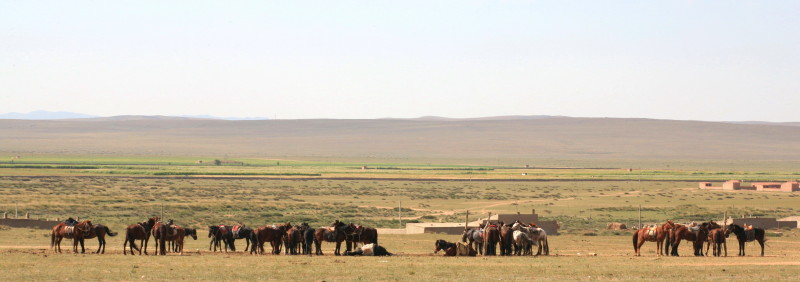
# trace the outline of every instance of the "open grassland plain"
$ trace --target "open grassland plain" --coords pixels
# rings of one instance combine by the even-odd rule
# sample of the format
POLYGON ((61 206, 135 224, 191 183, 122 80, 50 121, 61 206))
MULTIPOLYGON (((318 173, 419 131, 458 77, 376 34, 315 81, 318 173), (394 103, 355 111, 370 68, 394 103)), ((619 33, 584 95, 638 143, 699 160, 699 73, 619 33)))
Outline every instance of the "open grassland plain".
MULTIPOLYGON (((643 245, 643 257, 634 257, 630 231, 604 230, 608 222, 638 223, 640 204, 643 224, 661 223, 669 219, 679 222, 720 220, 725 212, 734 216, 786 217, 800 214, 800 193, 697 190, 697 180, 790 180, 799 175, 792 165, 743 168, 734 172, 725 171, 720 163, 694 169, 664 168, 626 170, 589 163, 581 167, 532 167, 326 162, 250 159, 237 159, 214 165, 214 159, 184 158, 105 157, 95 159, 43 156, 17 159, 0 167, 0 210, 10 215, 30 213, 31 218, 55 218, 78 217, 109 226, 112 231, 123 233, 125 226, 161 214, 181 225, 198 229, 199 241, 189 240, 184 256, 122 256, 122 236, 109 237, 105 255, 74 255, 64 243, 65 254, 53 254, 49 249, 49 231, 0 227, 0 263, 4 279, 107 279, 112 280, 157 279, 246 280, 265 279, 290 280, 529 280, 538 278, 575 280, 734 279, 800 280, 800 235, 795 229, 768 230, 766 257, 756 257, 758 246, 748 242, 748 257, 735 257, 737 246, 733 237, 728 239, 729 258, 690 257, 690 244, 681 244, 682 257, 656 257, 654 242, 643 245), (559 220, 562 235, 550 237, 551 257, 506 257, 446 258, 432 255, 435 239, 457 241, 460 236, 428 234, 406 235, 380 234, 380 243, 396 257, 334 257, 332 243, 322 244, 327 256, 252 256, 241 253, 208 253, 207 225, 244 223, 252 227, 285 222, 308 222, 312 227, 327 226, 335 219, 380 228, 400 228, 398 216, 405 222, 463 222, 467 209, 472 220, 490 213, 528 213, 534 208, 542 220, 559 220)), ((87 240, 87 252, 97 248, 96 239, 87 240)))
MULTIPOLYGON (((3 267, 3 280, 33 279, 38 280, 72 279, 133 280, 324 280, 328 281, 343 280, 461 280, 474 281, 497 280, 532 280, 536 279, 559 280, 718 280, 756 279, 761 280, 800 280, 800 254, 796 251, 800 243, 800 233, 786 230, 781 238, 770 238, 766 257, 686 257, 656 257, 653 243, 644 244, 643 257, 634 257, 628 232, 618 236, 598 236, 562 235, 550 237, 551 255, 535 257, 442 257, 433 255, 433 242, 439 238, 454 242, 459 236, 430 234, 408 235, 381 235, 381 244, 397 255, 392 257, 339 257, 331 255, 332 247, 330 243, 323 244, 324 256, 296 256, 274 255, 252 256, 242 252, 230 253, 208 253, 208 240, 203 237, 187 243, 187 253, 164 256, 131 256, 121 254, 121 237, 111 237, 105 255, 87 254, 53 254, 43 242, 48 241, 43 230, 13 229, 0 229, 0 263, 3 267)), ((86 243, 89 249, 96 247, 96 241, 90 240, 86 243)), ((735 244, 729 243, 730 255, 735 254, 735 244)), ((756 250, 752 244, 748 244, 748 250, 756 250)))

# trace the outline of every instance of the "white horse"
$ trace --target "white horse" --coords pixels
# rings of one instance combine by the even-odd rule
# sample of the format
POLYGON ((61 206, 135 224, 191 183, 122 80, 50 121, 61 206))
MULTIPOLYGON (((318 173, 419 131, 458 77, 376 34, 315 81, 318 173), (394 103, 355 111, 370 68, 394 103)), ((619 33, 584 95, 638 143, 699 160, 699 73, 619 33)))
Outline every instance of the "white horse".
MULTIPOLYGON (((512 230, 521 232, 525 234, 528 238, 531 243, 528 247, 530 248, 532 244, 533 245, 537 245, 538 249, 536 254, 537 256, 543 253, 544 251, 544 255, 549 255, 549 245, 546 232, 544 229, 537 227, 527 227, 518 221, 516 221, 512 226, 512 230)), ((516 243, 516 236, 515 241, 516 243)))

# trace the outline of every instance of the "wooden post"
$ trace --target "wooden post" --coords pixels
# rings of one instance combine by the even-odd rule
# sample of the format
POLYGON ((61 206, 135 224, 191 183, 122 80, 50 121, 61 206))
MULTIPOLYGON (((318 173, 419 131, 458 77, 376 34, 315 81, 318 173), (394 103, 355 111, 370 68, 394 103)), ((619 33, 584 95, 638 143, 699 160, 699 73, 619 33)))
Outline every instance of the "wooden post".
POLYGON ((639 205, 638 220, 638 228, 642 229, 641 216, 641 205, 639 205))
POLYGON ((402 217, 401 213, 402 203, 400 199, 398 202, 398 214, 399 224, 401 229, 403 228, 402 225, 402 217))
POLYGON ((164 218, 163 213, 164 215, 163 208, 163 201, 161 204, 161 210, 160 217, 161 221, 164 221, 164 218))
POLYGON ((724 213, 723 227, 727 226, 728 225, 727 222, 727 209, 724 213))
POLYGON ((486 231, 486 227, 487 229, 491 222, 491 212, 488 213, 487 221, 485 225, 484 232, 484 238, 483 246, 484 250, 483 251, 484 255, 486 255, 489 245, 488 247, 487 240, 488 236, 486 236, 487 234, 485 233, 486 231))
POLYGON ((15 201, 15 219, 18 219, 18 202, 15 201))
POLYGON ((469 215, 469 210, 466 210, 465 223, 465 228, 464 226, 465 233, 468 229, 469 215))

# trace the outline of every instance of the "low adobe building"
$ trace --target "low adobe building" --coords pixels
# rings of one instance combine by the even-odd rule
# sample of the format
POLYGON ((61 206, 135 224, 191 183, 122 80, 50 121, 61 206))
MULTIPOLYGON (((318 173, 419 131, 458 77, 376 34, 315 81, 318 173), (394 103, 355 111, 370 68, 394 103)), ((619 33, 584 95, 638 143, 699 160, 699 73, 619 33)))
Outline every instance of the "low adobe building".
POLYGON ((717 186, 713 186, 711 182, 699 182, 698 187, 701 189, 730 190, 749 190, 773 192, 791 192, 800 191, 800 185, 797 181, 779 182, 755 182, 748 186, 743 186, 739 180, 730 180, 723 183, 721 187, 717 186))

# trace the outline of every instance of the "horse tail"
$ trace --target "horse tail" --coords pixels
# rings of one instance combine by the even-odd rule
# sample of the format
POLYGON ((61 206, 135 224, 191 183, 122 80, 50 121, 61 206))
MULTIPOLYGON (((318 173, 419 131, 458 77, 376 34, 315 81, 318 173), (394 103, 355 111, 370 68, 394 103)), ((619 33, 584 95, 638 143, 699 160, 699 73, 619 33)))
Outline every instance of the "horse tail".
POLYGON ((105 231, 108 235, 113 237, 114 236, 118 235, 118 233, 111 232, 109 228, 106 226, 104 226, 105 230, 105 231))
POLYGON ((50 246, 52 249, 55 245, 55 231, 52 231, 51 236, 51 242, 50 246))
POLYGON ((462 236, 462 242, 467 242, 467 238, 468 238, 470 232, 469 231, 465 231, 463 235, 462 236))
POLYGON ((638 238, 639 232, 637 231, 633 233, 633 237, 632 240, 634 251, 636 251, 638 243, 638 238))

